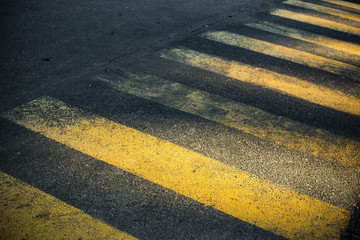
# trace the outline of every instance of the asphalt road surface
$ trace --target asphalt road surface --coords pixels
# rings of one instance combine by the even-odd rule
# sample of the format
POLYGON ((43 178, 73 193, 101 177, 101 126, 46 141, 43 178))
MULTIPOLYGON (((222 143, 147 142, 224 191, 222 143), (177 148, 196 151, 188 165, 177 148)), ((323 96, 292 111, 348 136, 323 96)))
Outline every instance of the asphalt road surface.
POLYGON ((360 239, 360 228, 358 207, 360 198, 360 4, 355 1, 320 0, 190 1, 117 1, 113 0, 71 1, 4 1, 0 3, 1 20, 0 171, 0 239, 309 239, 360 239))

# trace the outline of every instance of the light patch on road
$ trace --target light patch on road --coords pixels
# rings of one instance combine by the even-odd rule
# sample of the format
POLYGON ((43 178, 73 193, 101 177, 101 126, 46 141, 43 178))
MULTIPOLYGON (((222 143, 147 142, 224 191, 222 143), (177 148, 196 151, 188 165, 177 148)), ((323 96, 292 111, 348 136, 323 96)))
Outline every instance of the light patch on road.
POLYGON ((288 0, 283 3, 288 4, 294 6, 305 8, 311 10, 317 11, 323 13, 329 14, 335 16, 348 19, 350 20, 359 21, 360 23, 360 15, 349 12, 344 11, 337 9, 332 8, 311 3, 307 2, 304 2, 296 0, 288 0))
POLYGON ((360 4, 356 4, 356 3, 349 2, 338 0, 323 0, 321 1, 326 2, 342 6, 355 9, 360 10, 360 4))
POLYGON ((234 61, 227 60, 188 49, 181 48, 161 52, 161 57, 183 63, 206 70, 242 81, 258 85, 300 98, 310 102, 331 108, 340 111, 360 116, 360 100, 352 95, 348 95, 338 90, 334 90, 292 77, 286 75, 273 72, 268 70, 247 65, 234 61))
POLYGON ((105 82, 117 90, 159 103, 167 106, 176 109, 202 117, 242 131, 253 135, 305 153, 310 153, 317 157, 328 159, 359 171, 360 165, 356 159, 360 159, 360 142, 345 138, 321 129, 317 129, 284 117, 274 115, 257 108, 253 107, 225 98, 202 91, 194 89, 153 76, 147 75, 135 75, 129 73, 128 76, 114 80, 110 80, 100 77, 97 78, 105 82))
POLYGON ((0 239, 112 239, 135 240, 136 238, 115 228, 110 226, 78 209, 17 179, 5 173, 0 171, 0 239))
POLYGON ((306 23, 317 26, 346 33, 351 34, 358 36, 360 36, 360 28, 355 27, 346 25, 346 24, 339 23, 332 21, 309 15, 295 12, 281 9, 274 10, 271 14, 276 16, 306 23))
MULTIPOLYGON (((273 33, 288 37, 313 43, 326 47, 342 51, 346 53, 354 54, 360 56, 360 45, 347 42, 335 39, 305 31, 284 26, 269 22, 266 21, 258 23, 249 23, 245 24, 246 26, 273 33)), ((346 60, 345 56, 344 58, 345 62, 346 60)))
POLYGON ((264 54, 293 62, 339 75, 342 76, 346 76, 355 79, 360 80, 360 68, 349 64, 330 59, 305 52, 264 41, 233 33, 224 31, 218 31, 216 32, 207 32, 201 35, 203 37, 215 41, 234 46, 243 48, 264 54))
POLYGON ((25 104, 6 113, 2 116, 20 125, 79 151, 179 193, 242 220, 290 239, 339 239, 341 231, 345 229, 350 217, 350 212, 343 209, 310 197, 263 179, 257 177, 246 172, 184 148, 119 124, 102 117, 68 106, 62 102, 52 98, 46 97, 25 104))

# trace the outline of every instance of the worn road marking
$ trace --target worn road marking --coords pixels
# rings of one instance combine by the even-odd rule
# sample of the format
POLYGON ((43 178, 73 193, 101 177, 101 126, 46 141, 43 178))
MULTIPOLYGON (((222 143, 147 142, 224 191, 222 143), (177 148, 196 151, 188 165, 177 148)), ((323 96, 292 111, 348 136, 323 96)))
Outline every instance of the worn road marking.
POLYGON ((360 28, 355 27, 346 25, 344 24, 320 18, 311 16, 310 15, 298 13, 291 11, 280 9, 278 9, 270 13, 273 15, 285 18, 302 22, 329 29, 347 33, 355 35, 360 36, 360 28))
POLYGON ((246 26, 273 33, 309 42, 326 47, 342 51, 347 53, 354 54, 360 56, 360 45, 355 44, 323 36, 309 32, 283 26, 269 22, 265 21, 258 23, 249 23, 245 24, 246 26))
POLYGON ((326 2, 342 6, 351 8, 355 9, 360 10, 360 4, 353 3, 344 1, 336 0, 323 0, 321 1, 326 2))
POLYGON ((304 2, 296 0, 288 0, 283 3, 287 4, 312 10, 318 11, 319 12, 328 14, 344 18, 360 22, 360 15, 344 11, 332 8, 319 5, 306 2, 304 2))
POLYGON ((0 239, 121 239, 136 240, 132 236, 106 224, 105 223, 62 201, 0 171, 0 239))
POLYGON ((161 57, 173 60, 206 70, 229 77, 242 81, 251 83, 272 89, 318 104, 341 111, 360 116, 360 100, 353 96, 345 94, 340 91, 334 90, 292 77, 286 75, 273 72, 265 69, 254 67, 237 62, 223 59, 195 51, 183 48, 179 48, 161 52, 161 57))
POLYGON ((234 46, 243 48, 271 56, 297 63, 314 68, 333 73, 342 76, 346 76, 351 78, 360 80, 360 68, 349 64, 330 59, 309 53, 275 44, 241 35, 229 32, 223 31, 218 31, 216 32, 207 32, 201 35, 203 37, 215 41, 234 46))
POLYGON ((77 108, 67 106, 63 102, 47 97, 45 97, 25 104, 2 115, 3 117, 29 129, 84 153, 160 185, 247 222, 290 239, 339 239, 341 230, 345 229, 350 217, 350 212, 343 209, 299 193, 267 180, 262 179, 236 168, 189 150, 111 121, 102 117, 87 113, 77 108))
POLYGON ((227 126, 232 127, 253 135, 288 147, 297 150, 334 161, 355 169, 360 170, 360 165, 357 160, 360 158, 360 142, 344 138, 326 131, 314 128, 298 122, 282 117, 274 115, 253 107, 225 98, 202 91, 190 88, 183 85, 148 75, 140 76, 141 75, 128 74, 128 76, 111 81, 104 78, 98 77, 101 80, 107 83, 114 88, 120 91, 153 101, 189 113, 196 115, 209 120, 215 121, 227 126))

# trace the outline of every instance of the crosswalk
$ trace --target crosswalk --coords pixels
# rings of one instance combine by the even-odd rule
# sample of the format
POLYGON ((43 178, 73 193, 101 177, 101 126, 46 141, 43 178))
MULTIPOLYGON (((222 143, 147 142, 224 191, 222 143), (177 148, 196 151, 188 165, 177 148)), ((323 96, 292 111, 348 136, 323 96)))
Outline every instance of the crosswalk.
POLYGON ((296 0, 288 0, 284 2, 286 4, 312 10, 314 10, 319 12, 328 14, 356 21, 358 21, 360 20, 359 15, 344 11, 315 4, 310 3, 308 2, 304 2, 296 0))
POLYGON ((247 49, 253 51, 260 52, 260 53, 283 59, 304 65, 337 74, 342 74, 348 77, 357 79, 359 78, 360 68, 355 66, 330 59, 294 49, 288 48, 271 43, 228 32, 221 31, 217 32, 207 32, 202 36, 211 40, 221 42, 230 45, 247 49))
POLYGON ((0 172, 1 194, 0 205, 1 203, 1 211, 1 239, 25 239, 30 236, 33 239, 114 239, 135 240, 135 238, 110 226, 99 220, 70 205, 23 182, 12 177, 4 172, 0 172))
MULTIPOLYGON (((119 79, 116 81, 110 81, 106 79, 100 78, 99 79, 106 82, 118 90, 157 102, 176 109, 196 115, 251 134, 277 143, 288 147, 306 152, 312 152, 315 156, 332 159, 342 163, 343 165, 359 169, 357 158, 359 153, 360 143, 351 139, 347 139, 323 130, 312 128, 304 124, 281 117, 273 115, 259 109, 224 98, 201 91, 189 88, 183 85, 170 82, 156 77, 135 75, 130 75, 125 78, 119 79)), ((329 95, 329 97, 335 97, 337 94, 329 95)), ((356 106, 352 109, 360 109, 356 106)), ((200 57, 202 59, 208 59, 205 57, 200 57)))
POLYGON ((287 19, 293 20, 318 26, 341 32, 342 32, 359 36, 360 35, 359 30, 359 28, 353 26, 349 26, 345 24, 332 21, 327 19, 323 19, 319 17, 315 17, 310 15, 299 13, 292 11, 281 9, 279 9, 271 13, 272 15, 281 17, 287 19))
MULTIPOLYGON (((335 39, 309 32, 284 26, 270 22, 264 21, 260 23, 247 23, 246 26, 247 26, 272 33, 278 34, 284 36, 317 44, 328 48, 333 49, 339 50, 347 53, 351 55, 355 54, 360 56, 360 50, 359 45, 335 39)), ((343 61, 347 62, 347 58, 343 58, 343 61)), ((345 57, 350 55, 345 55, 345 57)))
POLYGON ((358 115, 359 105, 358 99, 353 96, 345 94, 339 91, 329 89, 295 78, 263 69, 258 68, 232 61, 230 61, 209 55, 187 49, 172 49, 161 54, 162 57, 169 59, 174 60, 193 66, 207 70, 239 80, 243 82, 249 82, 286 93, 311 102, 322 105, 353 114, 358 115))
POLYGON ((359 4, 354 3, 350 2, 343 1, 333 0, 323 0, 321 1, 326 2, 342 6, 347 7, 354 9, 360 10, 360 8, 359 4))
MULTIPOLYGON (((279 165, 266 165, 268 174, 260 175, 252 170, 244 163, 230 163, 174 141, 156 136, 72 104, 58 96, 43 96, 2 114, 2 118, 55 142, 152 183, 246 223, 285 239, 340 239, 349 223, 360 192, 360 158, 359 125, 354 120, 360 120, 360 44, 352 40, 360 37, 360 5, 344 1, 327 0, 317 1, 286 0, 279 9, 274 9, 266 19, 241 25, 245 30, 218 29, 205 32, 196 36, 197 40, 221 45, 252 56, 259 56, 259 64, 250 64, 245 58, 233 59, 229 55, 203 51, 201 47, 191 47, 191 38, 188 44, 174 46, 157 52, 153 58, 160 62, 169 62, 187 71, 198 70, 211 74, 214 82, 220 86, 226 81, 232 81, 239 91, 247 91, 246 85, 242 90, 237 84, 244 84, 276 94, 278 101, 288 98, 314 113, 323 112, 328 121, 332 121, 332 116, 343 116, 345 121, 353 122, 348 133, 341 134, 341 123, 333 123, 327 128, 283 114, 277 114, 268 107, 241 101, 236 95, 226 94, 197 85, 197 73, 188 81, 181 81, 149 69, 131 66, 116 74, 99 74, 93 78, 95 82, 115 91, 166 107, 175 111, 191 115, 255 138, 291 152, 290 156, 277 160, 279 165), (310 74, 298 74, 282 69, 280 64, 274 68, 267 63, 262 64, 260 56, 281 63, 286 61, 288 65, 308 70, 310 74), (276 167, 287 168, 288 181, 276 180, 276 167), (313 160, 309 163, 296 162, 297 154, 313 160), (333 32, 328 35, 313 31, 312 26, 333 32), (308 188, 326 189, 326 193, 305 190, 308 188), (324 178, 325 173, 334 175, 331 182, 324 178), (342 175, 352 176, 351 185, 342 175), (295 21, 295 25, 286 25, 287 21, 295 21), (338 37, 333 35, 334 31, 342 33, 338 37), (331 129, 338 124, 340 129, 331 129), (342 37, 349 36, 350 42, 342 37), (334 193, 341 195, 333 198, 334 193), (311 43, 314 48, 307 48, 311 43), (297 44, 286 44, 292 41, 297 44)), ((5 172, 0 172, 0 209, 1 239, 47 239, 51 236, 56 239, 140 239, 145 236, 135 232, 129 233, 72 206, 53 196, 9 175, 5 172)), ((249 165, 258 166, 265 163, 247 157, 249 165)), ((173 69, 164 68, 164 71, 175 71, 174 75, 181 75, 173 69)), ((241 239, 240 235, 227 238, 241 239)))

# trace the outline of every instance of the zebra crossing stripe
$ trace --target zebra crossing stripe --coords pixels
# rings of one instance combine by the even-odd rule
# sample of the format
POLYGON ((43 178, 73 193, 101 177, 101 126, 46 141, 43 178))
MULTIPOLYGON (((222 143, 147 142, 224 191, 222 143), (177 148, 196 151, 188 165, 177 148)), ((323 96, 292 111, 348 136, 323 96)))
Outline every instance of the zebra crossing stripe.
POLYGON ((243 48, 264 54, 293 62, 339 75, 342 76, 346 76, 355 79, 360 80, 360 68, 349 64, 330 59, 309 53, 264 41, 233 33, 224 31, 218 31, 216 32, 207 32, 201 35, 203 37, 215 41, 234 46, 243 48))
POLYGON ((113 227, 108 225, 101 221, 70 205, 5 173, 0 171, 0 233, 1 239, 112 239, 135 240, 136 238, 113 227))
POLYGON ((202 91, 194 89, 156 77, 148 75, 129 74, 125 77, 120 77, 115 80, 108 80, 102 77, 98 77, 101 81, 105 82, 117 90, 159 103, 175 109, 196 115, 245 132, 253 135, 276 143, 306 153, 310 153, 318 157, 332 160, 348 167, 360 170, 360 166, 356 156, 360 157, 360 142, 344 138, 326 131, 314 128, 287 118, 274 115, 253 107, 225 98, 202 91))
POLYGON ((234 61, 227 60, 185 48, 178 48, 160 52, 161 57, 179 62, 206 70, 229 77, 245 82, 247 82, 275 90, 303 99, 310 102, 331 108, 340 111, 356 115, 360 115, 360 100, 352 95, 348 95, 337 90, 334 90, 324 87, 293 77, 273 72, 265 69, 254 67, 234 61))
POLYGON ((204 204, 259 227, 290 239, 339 239, 341 230, 345 229, 350 217, 350 212, 346 210, 302 194, 251 174, 208 157, 119 124, 106 119, 67 105, 60 101, 49 97, 44 97, 23 105, 3 114, 2 116, 20 125, 95 158, 113 165, 204 204))
POLYGON ((323 0, 321 1, 326 2, 342 6, 355 9, 360 10, 360 4, 353 3, 345 1, 337 0, 323 0))
POLYGON ((299 1, 297 0, 288 0, 283 3, 291 5, 317 11, 319 12, 328 14, 356 21, 359 21, 360 23, 360 15, 344 11, 332 8, 319 5, 311 3, 299 1))
POLYGON ((309 32, 284 26, 269 22, 265 21, 259 23, 249 23, 245 24, 246 26, 273 33, 309 42, 326 47, 342 51, 346 53, 353 54, 360 56, 360 45, 355 44, 323 36, 309 32))
POLYGON ((355 27, 346 25, 346 24, 339 23, 332 21, 309 15, 287 10, 282 9, 278 9, 271 12, 272 15, 277 16, 284 18, 301 22, 317 26, 346 33, 351 34, 358 36, 360 36, 360 28, 355 27))

